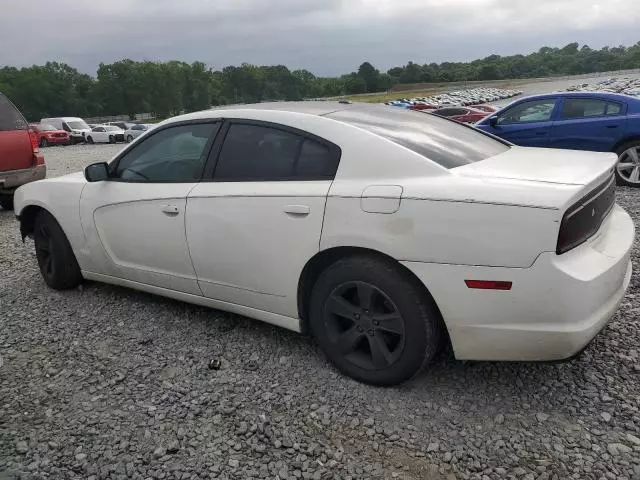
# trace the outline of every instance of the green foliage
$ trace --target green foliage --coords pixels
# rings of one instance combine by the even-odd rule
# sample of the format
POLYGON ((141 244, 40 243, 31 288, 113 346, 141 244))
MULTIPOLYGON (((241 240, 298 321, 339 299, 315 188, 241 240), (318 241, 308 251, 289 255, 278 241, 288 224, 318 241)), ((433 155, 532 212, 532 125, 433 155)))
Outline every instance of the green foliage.
POLYGON ((386 91, 397 83, 417 83, 507 79, 600 72, 623 69, 640 68, 640 42, 630 47, 605 47, 597 51, 574 42, 561 48, 543 47, 530 55, 492 56, 470 62, 452 62, 421 64, 410 62, 382 73, 369 62, 362 63, 356 71, 337 78, 317 77, 307 70, 289 70, 285 65, 259 66, 248 64, 224 67, 220 72, 209 68, 202 62, 187 63, 178 61, 158 62, 124 60, 109 64, 100 64, 95 79, 67 65, 54 62, 19 69, 7 66, 0 68, 0 90, 12 99, 29 120, 35 121, 43 117, 69 115, 85 117, 127 114, 132 119, 139 113, 152 113, 162 118, 183 112, 197 111, 218 105, 276 100, 294 100, 386 91))
POLYGON ((399 83, 441 82, 460 81, 491 80, 538 77, 556 75, 570 75, 627 69, 640 68, 640 42, 630 47, 621 46, 612 48, 605 47, 600 50, 593 50, 588 45, 581 46, 576 41, 561 48, 542 47, 537 52, 527 55, 516 55, 504 57, 494 55, 470 62, 446 62, 438 65, 434 63, 421 65, 410 62, 403 66, 391 68, 387 73, 399 83))

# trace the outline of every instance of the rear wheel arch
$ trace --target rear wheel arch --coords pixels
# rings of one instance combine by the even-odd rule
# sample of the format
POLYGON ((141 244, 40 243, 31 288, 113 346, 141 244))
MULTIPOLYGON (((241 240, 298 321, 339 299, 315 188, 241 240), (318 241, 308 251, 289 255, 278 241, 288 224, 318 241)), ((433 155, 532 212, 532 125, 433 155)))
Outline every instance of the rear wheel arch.
POLYGON ((640 135, 634 135, 636 136, 627 137, 621 140, 617 143, 614 146, 611 151, 614 153, 618 153, 622 147, 628 144, 636 143, 640 144, 640 135))
POLYGON ((335 247, 319 252, 308 260, 299 277, 297 299, 301 331, 305 334, 309 334, 309 317, 308 312, 312 289, 322 272, 335 263, 343 259, 356 256, 376 258, 392 265, 414 284, 417 288, 433 306, 438 314, 438 320, 446 338, 446 342, 450 344, 448 330, 436 301, 431 294, 427 286, 412 272, 394 258, 379 251, 360 247, 335 247))

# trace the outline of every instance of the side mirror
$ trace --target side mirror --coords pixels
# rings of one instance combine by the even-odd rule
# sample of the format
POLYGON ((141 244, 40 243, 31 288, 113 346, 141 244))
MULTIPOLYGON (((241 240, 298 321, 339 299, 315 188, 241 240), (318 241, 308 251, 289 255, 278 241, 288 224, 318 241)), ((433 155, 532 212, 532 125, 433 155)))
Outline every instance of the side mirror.
POLYGON ((493 116, 489 118, 489 122, 490 126, 495 127, 497 126, 498 122, 498 118, 497 116, 493 116))
POLYGON ((108 166, 106 162, 101 162, 92 164, 86 167, 84 173, 85 177, 88 182, 93 182, 106 181, 109 177, 108 166))

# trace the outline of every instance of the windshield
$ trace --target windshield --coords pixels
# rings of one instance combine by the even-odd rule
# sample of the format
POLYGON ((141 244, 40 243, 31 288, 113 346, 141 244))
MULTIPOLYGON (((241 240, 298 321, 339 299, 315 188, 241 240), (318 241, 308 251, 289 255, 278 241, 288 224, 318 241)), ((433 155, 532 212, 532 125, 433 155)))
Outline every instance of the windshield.
POLYGON ((87 130, 91 128, 85 123, 86 122, 79 120, 81 121, 70 121, 66 122, 68 126, 72 129, 77 130, 87 130))
POLYGON ((325 116, 362 128, 399 144, 447 168, 453 168, 486 159, 509 150, 509 145, 475 129, 431 114, 386 107, 382 108, 367 108, 347 109, 331 113, 325 116))
POLYGON ((47 124, 48 125, 40 125, 36 127, 41 131, 53 131, 57 130, 56 128, 51 125, 47 124))

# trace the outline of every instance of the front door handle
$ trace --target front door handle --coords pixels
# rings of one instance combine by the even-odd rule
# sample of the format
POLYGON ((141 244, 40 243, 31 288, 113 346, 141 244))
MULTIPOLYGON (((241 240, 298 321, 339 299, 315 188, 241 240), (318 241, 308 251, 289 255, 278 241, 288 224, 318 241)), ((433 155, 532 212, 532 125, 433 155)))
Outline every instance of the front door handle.
POLYGON ((164 205, 161 210, 164 214, 170 216, 175 216, 179 214, 179 210, 177 206, 173 205, 164 205))
POLYGON ((291 215, 300 216, 305 216, 309 214, 310 213, 310 209, 308 206, 304 205, 288 205, 284 207, 284 212, 291 215))
POLYGON ((543 136, 541 135, 545 135, 548 133, 545 131, 538 131, 537 130, 536 135, 543 136))
POLYGON ((613 129, 618 128, 618 125, 607 125, 606 128, 613 129))

